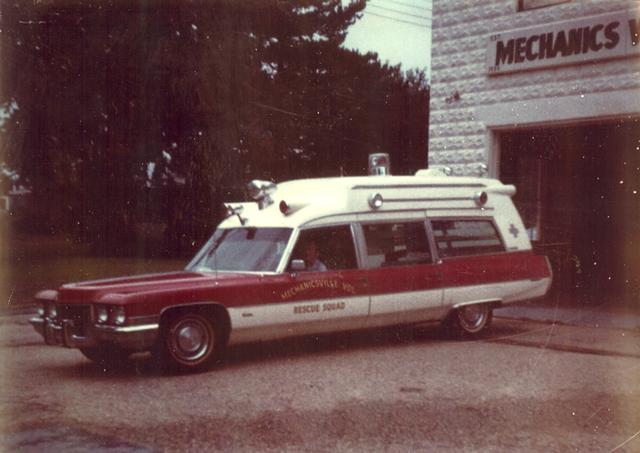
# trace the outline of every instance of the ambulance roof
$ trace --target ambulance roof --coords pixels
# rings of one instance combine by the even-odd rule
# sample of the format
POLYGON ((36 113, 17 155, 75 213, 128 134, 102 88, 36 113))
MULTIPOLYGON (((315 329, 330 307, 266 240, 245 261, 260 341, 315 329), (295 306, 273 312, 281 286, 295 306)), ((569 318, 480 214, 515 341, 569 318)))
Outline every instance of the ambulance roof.
MULTIPOLYGON (((316 219, 325 217, 376 212, 437 209, 441 208, 482 209, 473 199, 478 193, 485 192, 502 196, 511 196, 516 191, 513 186, 505 185, 495 179, 472 177, 451 177, 434 170, 421 170, 413 176, 368 176, 323 178, 294 180, 279 183, 271 193, 270 197, 273 202, 260 211, 257 203, 226 203, 230 207, 243 206, 240 216, 244 221, 244 226, 256 226, 293 227, 302 226, 316 219), (378 194, 382 199, 382 207, 372 208, 369 199, 378 194), (284 214, 281 209, 281 202, 285 202, 289 208, 284 214)), ((220 227, 225 228, 242 226, 240 219, 236 214, 223 221, 220 227)), ((489 196, 489 201, 496 197, 489 196)))

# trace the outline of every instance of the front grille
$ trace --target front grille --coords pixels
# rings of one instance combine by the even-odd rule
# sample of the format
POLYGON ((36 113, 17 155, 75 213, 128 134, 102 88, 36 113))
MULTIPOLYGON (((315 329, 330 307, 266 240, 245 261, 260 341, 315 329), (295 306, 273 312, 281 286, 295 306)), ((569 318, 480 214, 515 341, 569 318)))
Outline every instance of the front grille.
POLYGON ((73 329, 73 333, 78 336, 87 336, 88 327, 91 322, 91 305, 62 304, 58 306, 59 313, 58 318, 60 319, 73 321, 74 328, 73 329))

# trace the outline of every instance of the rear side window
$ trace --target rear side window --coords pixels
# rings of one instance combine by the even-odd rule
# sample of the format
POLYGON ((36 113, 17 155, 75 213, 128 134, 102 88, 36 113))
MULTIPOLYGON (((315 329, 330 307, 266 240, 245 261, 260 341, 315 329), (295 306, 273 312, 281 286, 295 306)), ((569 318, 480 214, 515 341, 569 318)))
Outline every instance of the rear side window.
POLYGON ((363 228, 367 250, 366 262, 368 267, 372 268, 418 264, 431 263, 431 255, 426 234, 424 222, 417 221, 415 222, 405 222, 363 225, 363 228))
POLYGON ((503 252, 505 249, 494 225, 490 220, 433 220, 431 223, 439 254, 441 258, 485 254, 503 252))

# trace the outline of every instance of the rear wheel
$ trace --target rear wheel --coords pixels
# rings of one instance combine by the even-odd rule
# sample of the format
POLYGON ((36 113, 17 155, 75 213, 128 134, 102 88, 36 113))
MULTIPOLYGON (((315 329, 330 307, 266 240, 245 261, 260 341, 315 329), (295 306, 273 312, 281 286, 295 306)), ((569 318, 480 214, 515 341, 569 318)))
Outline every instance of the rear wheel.
POLYGON ((492 319, 492 307, 488 304, 485 303, 481 304, 472 304, 460 307, 454 310, 451 314, 448 320, 447 325, 454 335, 460 338, 472 338, 477 336, 482 332, 489 327, 492 319))
POLYGON ((221 341, 215 324, 209 317, 197 312, 180 312, 172 315, 164 325, 160 339, 153 353, 161 364, 178 371, 194 371, 204 369, 210 365, 216 357, 221 349, 221 341))

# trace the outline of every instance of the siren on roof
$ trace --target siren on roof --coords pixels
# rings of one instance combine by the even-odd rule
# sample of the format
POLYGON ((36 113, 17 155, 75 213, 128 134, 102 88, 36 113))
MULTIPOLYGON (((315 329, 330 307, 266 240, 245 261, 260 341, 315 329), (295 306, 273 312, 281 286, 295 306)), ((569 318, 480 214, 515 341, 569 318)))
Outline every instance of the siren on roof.
POLYGON ((275 183, 268 181, 257 180, 253 180, 247 185, 247 189, 249 194, 258 204, 259 209, 263 209, 273 203, 271 195, 276 191, 277 187, 275 183))

